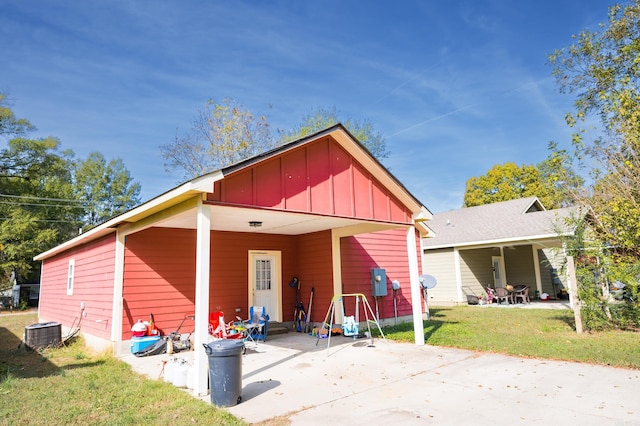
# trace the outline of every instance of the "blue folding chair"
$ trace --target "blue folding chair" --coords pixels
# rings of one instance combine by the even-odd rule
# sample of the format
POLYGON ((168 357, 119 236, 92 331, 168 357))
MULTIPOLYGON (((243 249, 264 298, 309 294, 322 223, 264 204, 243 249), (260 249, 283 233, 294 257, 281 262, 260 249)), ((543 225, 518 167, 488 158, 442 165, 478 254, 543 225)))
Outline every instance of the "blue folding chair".
POLYGON ((266 341, 268 332, 268 323, 269 317, 264 306, 251 306, 249 309, 249 319, 242 322, 246 330, 246 338, 251 341, 254 342, 258 340, 262 341, 266 341))

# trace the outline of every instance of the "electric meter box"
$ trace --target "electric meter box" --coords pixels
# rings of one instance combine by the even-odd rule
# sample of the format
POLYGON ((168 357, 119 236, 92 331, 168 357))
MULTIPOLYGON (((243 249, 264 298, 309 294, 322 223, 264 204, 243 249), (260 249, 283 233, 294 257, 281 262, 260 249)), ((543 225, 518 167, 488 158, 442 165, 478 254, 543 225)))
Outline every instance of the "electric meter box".
POLYGON ((386 269, 371 268, 372 293, 372 297, 378 297, 387 296, 387 288, 386 269))

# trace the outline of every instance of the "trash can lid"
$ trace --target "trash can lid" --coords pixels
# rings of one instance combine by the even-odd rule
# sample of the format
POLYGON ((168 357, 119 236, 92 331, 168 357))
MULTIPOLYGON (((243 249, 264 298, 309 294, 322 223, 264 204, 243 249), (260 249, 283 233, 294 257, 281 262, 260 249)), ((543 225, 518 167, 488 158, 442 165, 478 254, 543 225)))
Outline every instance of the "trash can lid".
POLYGON ((208 356, 225 356, 234 355, 238 353, 241 353, 244 348, 244 341, 237 339, 223 339, 219 340, 215 340, 207 344, 203 345, 208 356))

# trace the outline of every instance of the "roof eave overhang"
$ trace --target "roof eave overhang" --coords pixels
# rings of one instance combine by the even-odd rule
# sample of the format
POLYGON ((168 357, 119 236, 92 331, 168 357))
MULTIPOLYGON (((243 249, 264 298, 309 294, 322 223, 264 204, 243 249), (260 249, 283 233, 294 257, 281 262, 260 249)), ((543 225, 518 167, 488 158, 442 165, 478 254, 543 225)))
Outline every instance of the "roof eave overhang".
POLYGON ((120 225, 137 222, 175 205, 179 204, 203 193, 213 192, 215 182, 222 179, 223 175, 219 170, 212 173, 196 178, 158 196, 124 213, 106 221, 86 232, 81 234, 74 238, 34 257, 34 260, 41 261, 71 248, 81 245, 89 241, 114 233, 120 225))
POLYGON ((560 234, 555 233, 551 234, 534 235, 530 236, 499 239, 480 241, 472 241, 456 243, 451 243, 436 245, 424 245, 424 251, 447 248, 469 249, 474 248, 481 248, 512 245, 523 244, 538 244, 547 241, 559 241, 562 237, 571 235, 571 233, 560 234))

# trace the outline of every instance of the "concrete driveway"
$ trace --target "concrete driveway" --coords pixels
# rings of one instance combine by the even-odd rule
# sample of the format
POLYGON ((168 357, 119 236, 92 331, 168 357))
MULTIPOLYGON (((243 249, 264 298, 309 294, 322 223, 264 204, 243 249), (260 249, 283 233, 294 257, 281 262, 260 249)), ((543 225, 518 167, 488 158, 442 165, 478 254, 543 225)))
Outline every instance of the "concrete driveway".
MULTIPOLYGON (((522 358, 452 349, 375 340, 372 347, 369 339, 354 340, 346 337, 332 337, 329 350, 325 339, 316 346, 316 337, 291 332, 273 336, 242 356, 242 403, 226 408, 234 415, 250 423, 307 425, 330 424, 338 425, 419 424, 507 424, 522 423, 594 425, 611 424, 640 425, 640 370, 630 370, 575 363, 522 358)), ((146 358, 127 357, 138 371, 157 377, 164 355, 146 358)))

